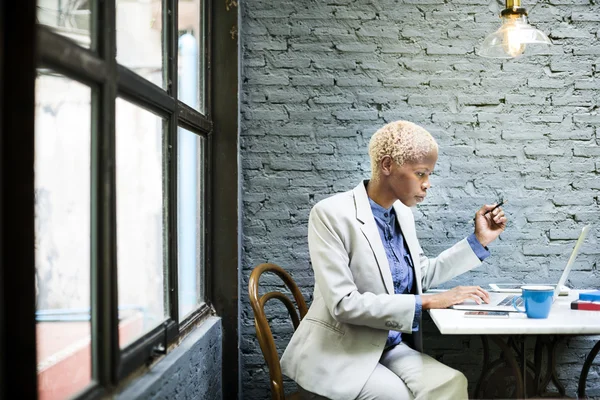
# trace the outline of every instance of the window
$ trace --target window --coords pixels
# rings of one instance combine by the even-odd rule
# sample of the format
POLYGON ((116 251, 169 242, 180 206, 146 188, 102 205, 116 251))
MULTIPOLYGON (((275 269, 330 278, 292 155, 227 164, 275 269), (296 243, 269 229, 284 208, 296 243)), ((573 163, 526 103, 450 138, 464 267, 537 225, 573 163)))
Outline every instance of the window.
POLYGON ((178 168, 178 242, 179 318, 182 320, 204 302, 204 282, 202 278, 204 271, 204 234, 205 226, 204 222, 205 196, 205 169, 206 139, 180 127, 178 137, 179 145, 178 168))
POLYGON ((38 398, 51 399, 82 396, 94 398, 109 395, 135 371, 166 352, 170 345, 177 342, 187 327, 209 314, 210 307, 205 274, 210 266, 206 245, 211 225, 207 219, 210 214, 208 180, 211 175, 209 142, 213 127, 207 103, 207 21, 204 0, 117 0, 113 2, 95 2, 88 0, 39 0, 36 11, 40 52, 36 85, 35 131, 35 255, 37 299, 36 307, 38 371, 38 398))
POLYGON ((91 10, 90 6, 91 0, 38 0, 37 5, 38 9, 37 14, 37 19, 39 23, 51 27, 53 31, 66 37, 83 47, 89 48, 91 43, 91 10))
POLYGON ((163 132, 165 121, 156 115, 122 99, 117 99, 116 108, 116 159, 117 251, 119 315, 119 341, 122 348, 131 342, 162 323, 169 317, 165 305, 165 292, 164 259, 166 244, 165 216, 163 212, 163 181, 165 177, 163 165, 163 151, 165 147, 163 132))
POLYGON ((205 113, 205 56, 205 36, 204 38, 205 14, 204 3, 199 0, 179 0, 178 3, 179 14, 178 21, 179 36, 178 40, 179 60, 178 67, 179 95, 179 99, 191 107, 205 113))
POLYGON ((116 0, 117 48, 117 62, 127 67, 156 85, 163 87, 163 38, 162 23, 162 2, 158 0, 116 0))
POLYGON ((42 398, 54 399, 65 398, 85 388, 91 381, 91 352, 90 293, 90 249, 91 227, 90 215, 91 137, 91 88, 48 70, 39 71, 36 83, 35 138, 35 218, 36 306, 38 389, 42 398))

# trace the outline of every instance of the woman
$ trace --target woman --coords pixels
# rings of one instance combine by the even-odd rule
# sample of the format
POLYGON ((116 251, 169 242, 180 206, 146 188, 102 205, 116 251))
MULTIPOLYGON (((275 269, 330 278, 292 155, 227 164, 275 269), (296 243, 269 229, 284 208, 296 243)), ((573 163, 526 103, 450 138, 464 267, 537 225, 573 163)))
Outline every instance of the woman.
POLYGON ((485 205, 476 213, 475 232, 435 258, 426 258, 417 239, 411 207, 424 200, 430 187, 429 178, 438 159, 438 147, 433 137, 423 128, 407 121, 396 121, 381 128, 372 136, 369 147, 372 169, 371 179, 359 183, 355 189, 320 201, 310 212, 308 230, 309 250, 315 277, 314 297, 310 309, 295 333, 281 359, 283 373, 293 379, 305 390, 332 399, 396 399, 409 398, 452 399, 467 398, 467 381, 463 374, 410 347, 406 342, 420 343, 419 323, 422 309, 445 308, 468 299, 489 302, 488 293, 477 286, 459 287, 434 295, 422 295, 423 290, 436 286, 479 265, 489 253, 486 247, 504 230, 507 220, 501 207, 486 214, 495 205, 485 205))

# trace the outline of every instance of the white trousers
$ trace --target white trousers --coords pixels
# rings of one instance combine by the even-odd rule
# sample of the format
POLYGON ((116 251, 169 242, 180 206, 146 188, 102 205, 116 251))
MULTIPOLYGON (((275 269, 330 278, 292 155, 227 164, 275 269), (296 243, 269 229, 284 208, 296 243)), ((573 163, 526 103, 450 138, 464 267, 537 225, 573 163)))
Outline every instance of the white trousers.
POLYGON ((379 363, 359 394, 356 400, 381 400, 394 399, 441 400, 445 399, 456 400, 468 398, 467 385, 467 379, 462 373, 443 364, 429 356, 413 349, 404 343, 402 343, 383 353, 379 363))

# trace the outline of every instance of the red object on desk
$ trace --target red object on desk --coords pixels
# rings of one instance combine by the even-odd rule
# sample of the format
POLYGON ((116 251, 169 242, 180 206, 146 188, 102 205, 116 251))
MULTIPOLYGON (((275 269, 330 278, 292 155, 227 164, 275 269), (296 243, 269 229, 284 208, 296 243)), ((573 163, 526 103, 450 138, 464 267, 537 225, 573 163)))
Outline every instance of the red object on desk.
POLYGON ((571 309, 580 310, 587 310, 600 311, 600 302, 596 302, 577 300, 575 300, 571 302, 571 309))

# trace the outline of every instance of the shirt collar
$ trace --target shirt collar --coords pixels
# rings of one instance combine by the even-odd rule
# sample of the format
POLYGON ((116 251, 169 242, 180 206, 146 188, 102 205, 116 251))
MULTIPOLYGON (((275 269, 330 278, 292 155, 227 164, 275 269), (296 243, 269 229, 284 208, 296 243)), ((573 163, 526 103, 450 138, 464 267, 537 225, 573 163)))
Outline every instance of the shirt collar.
POLYGON ((389 224, 393 223, 395 216, 395 212, 392 205, 390 208, 386 209, 375 202, 369 197, 369 201, 371 208, 374 217, 384 221, 389 224))

